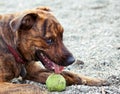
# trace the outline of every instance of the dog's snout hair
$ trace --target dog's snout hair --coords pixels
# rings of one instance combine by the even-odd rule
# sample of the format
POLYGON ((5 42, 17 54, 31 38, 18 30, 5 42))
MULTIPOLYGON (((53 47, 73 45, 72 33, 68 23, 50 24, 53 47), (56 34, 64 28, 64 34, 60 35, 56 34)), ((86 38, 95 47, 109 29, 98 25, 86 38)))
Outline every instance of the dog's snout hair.
POLYGON ((56 53, 59 58, 58 61, 59 59, 58 64, 62 66, 66 66, 70 65, 74 63, 75 59, 72 54, 73 53, 69 53, 71 52, 65 47, 63 43, 62 42, 62 47, 60 46, 57 48, 62 50, 59 52, 59 49, 57 54, 57 51, 56 53))

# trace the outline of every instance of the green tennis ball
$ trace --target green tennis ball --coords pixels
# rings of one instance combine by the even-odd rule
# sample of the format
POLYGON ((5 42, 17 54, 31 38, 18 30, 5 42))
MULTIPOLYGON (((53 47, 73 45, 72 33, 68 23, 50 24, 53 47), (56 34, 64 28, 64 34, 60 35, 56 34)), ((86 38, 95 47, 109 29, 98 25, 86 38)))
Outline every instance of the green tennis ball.
POLYGON ((65 90, 66 86, 66 80, 65 79, 62 75, 53 73, 54 74, 52 74, 48 77, 46 81, 46 85, 49 91, 61 91, 65 90))

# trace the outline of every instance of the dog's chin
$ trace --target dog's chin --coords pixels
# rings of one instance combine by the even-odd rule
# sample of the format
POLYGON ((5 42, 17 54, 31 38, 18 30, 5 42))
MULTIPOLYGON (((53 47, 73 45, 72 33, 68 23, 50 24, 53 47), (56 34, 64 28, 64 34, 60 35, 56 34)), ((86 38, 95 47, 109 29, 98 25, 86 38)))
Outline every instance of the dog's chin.
POLYGON ((64 66, 57 65, 54 61, 50 60, 49 58, 43 51, 37 50, 36 53, 37 60, 41 61, 41 62, 44 66, 45 68, 51 71, 54 71, 56 73, 61 73, 64 68, 64 66))

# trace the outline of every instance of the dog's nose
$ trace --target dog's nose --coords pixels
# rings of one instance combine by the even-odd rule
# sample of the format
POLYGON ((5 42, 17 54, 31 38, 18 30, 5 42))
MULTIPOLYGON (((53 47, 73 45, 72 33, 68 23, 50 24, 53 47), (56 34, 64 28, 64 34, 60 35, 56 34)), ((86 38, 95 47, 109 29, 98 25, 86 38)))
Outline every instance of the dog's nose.
POLYGON ((66 58, 64 65, 65 66, 71 65, 75 60, 76 59, 72 56, 70 56, 66 58))

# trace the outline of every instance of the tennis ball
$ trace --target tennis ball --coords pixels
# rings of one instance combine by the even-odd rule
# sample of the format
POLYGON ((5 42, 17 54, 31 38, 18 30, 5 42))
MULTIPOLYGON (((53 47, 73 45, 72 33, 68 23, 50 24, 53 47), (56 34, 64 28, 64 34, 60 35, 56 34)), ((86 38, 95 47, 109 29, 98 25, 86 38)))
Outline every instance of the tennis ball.
POLYGON ((62 75, 53 73, 54 74, 52 74, 48 77, 46 81, 46 85, 49 91, 61 91, 65 90, 66 86, 66 80, 65 79, 62 75))

